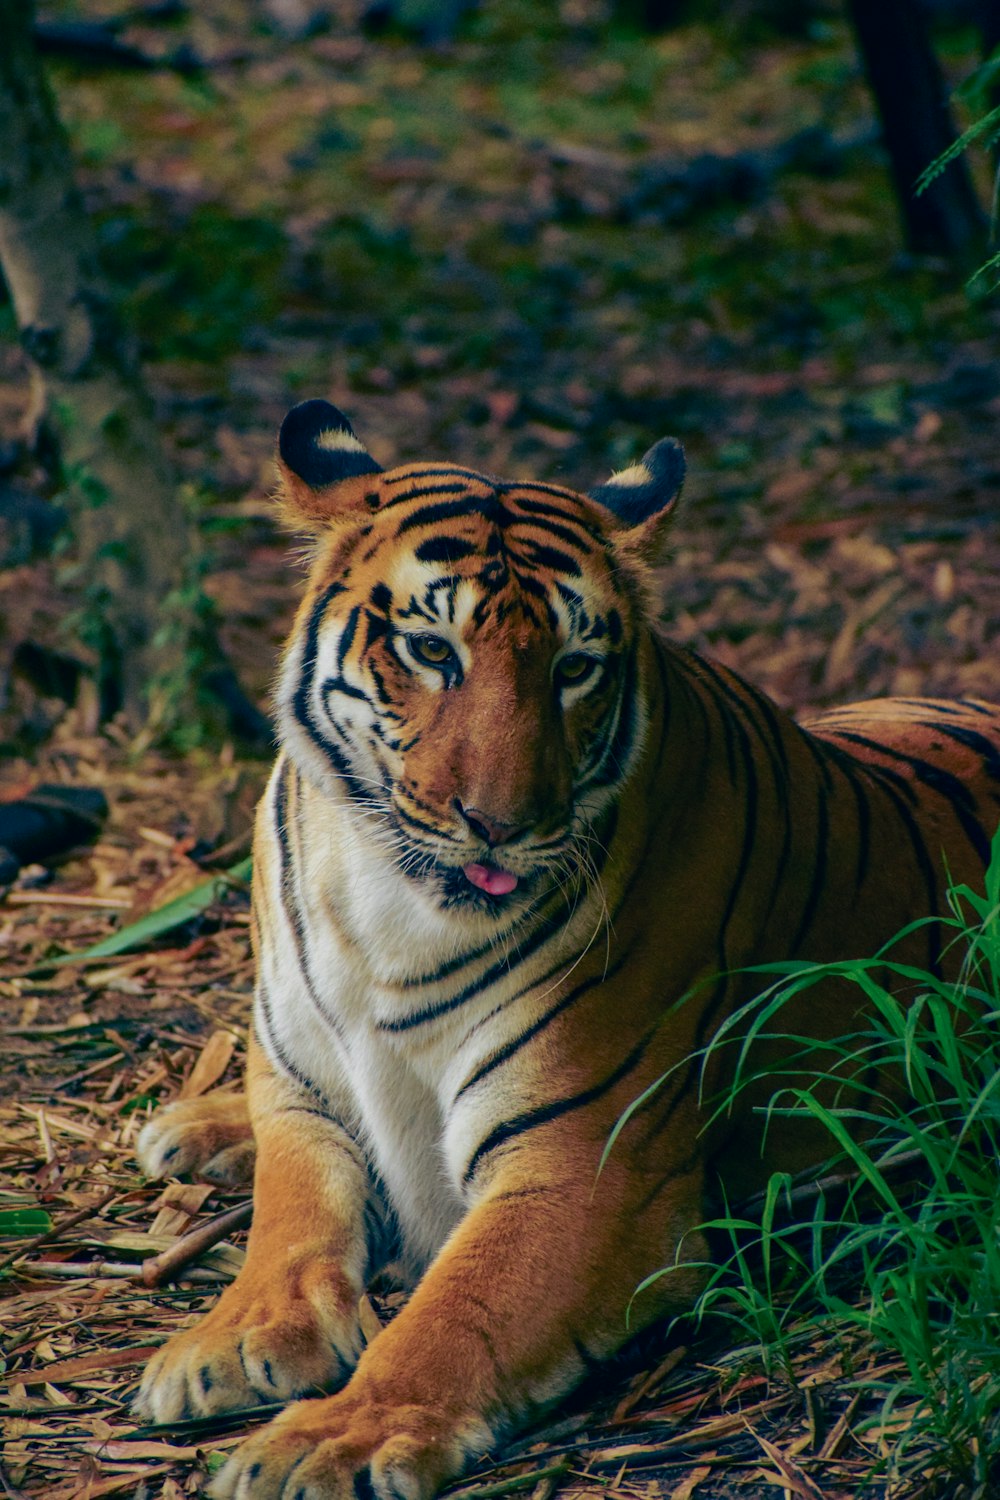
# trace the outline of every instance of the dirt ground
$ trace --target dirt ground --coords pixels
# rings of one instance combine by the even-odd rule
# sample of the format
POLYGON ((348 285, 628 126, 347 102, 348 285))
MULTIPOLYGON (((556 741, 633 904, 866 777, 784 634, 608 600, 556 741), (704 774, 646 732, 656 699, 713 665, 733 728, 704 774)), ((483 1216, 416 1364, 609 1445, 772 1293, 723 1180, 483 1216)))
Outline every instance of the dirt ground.
MULTIPOLYGON (((1000 317, 995 300, 967 298, 959 272, 904 255, 865 88, 837 12, 817 5, 814 25, 796 36, 684 25, 654 41, 611 27, 601 5, 481 7, 452 41, 429 48, 404 31, 372 36, 349 6, 316 6, 326 22, 301 35, 280 4, 248 7, 218 1, 167 21, 142 19, 121 34, 158 56, 193 47, 205 70, 129 72, 55 59, 52 75, 110 265, 142 345, 164 432, 192 494, 214 563, 206 581, 241 679, 263 705, 301 578, 293 546, 274 526, 269 498, 274 430, 291 401, 320 394, 342 407, 381 463, 428 456, 587 487, 670 431, 685 441, 691 473, 661 586, 668 631, 738 669, 795 712, 880 693, 1000 696, 1000 317), (819 165, 785 147, 812 130, 819 165)), ((242 860, 267 762, 232 743, 196 746, 185 758, 137 748, 117 724, 99 730, 86 686, 71 707, 7 664, 0 657, 0 797, 12 799, 42 781, 101 787, 111 811, 99 840, 50 869, 27 868, 0 901, 0 995, 6 1065, 0 1106, 3 1488, 15 1500, 90 1500, 116 1494, 172 1500, 196 1491, 252 1418, 137 1431, 127 1405, 147 1352, 205 1305, 239 1266, 245 1234, 237 1230, 171 1284, 146 1285, 141 1264, 241 1198, 196 1184, 144 1183, 131 1153, 138 1128, 155 1105, 239 1079, 251 978, 246 887, 217 874, 242 860), (62 963, 212 877, 218 885, 201 915, 122 954, 62 963)), ((887 1490, 894 1438, 907 1419, 856 1388, 894 1373, 875 1348, 792 1337, 790 1369, 770 1371, 722 1330, 678 1329, 463 1481, 462 1495, 612 1495, 704 1500, 781 1493, 834 1500, 887 1490)), ((65 626, 75 591, 68 560, 1 515, 0 639, 84 655, 65 626)), ((8 309, 0 309, 0 491, 56 498, 50 476, 17 442, 28 393, 8 309)), ((943 49, 956 79, 971 64, 970 40, 955 34, 943 49)), ((933 1458, 893 1495, 936 1494, 933 1458)), ((384 1286, 365 1311, 372 1334, 399 1303, 384 1286)), ((93 20, 118 8, 95 0, 50 11, 93 20)))

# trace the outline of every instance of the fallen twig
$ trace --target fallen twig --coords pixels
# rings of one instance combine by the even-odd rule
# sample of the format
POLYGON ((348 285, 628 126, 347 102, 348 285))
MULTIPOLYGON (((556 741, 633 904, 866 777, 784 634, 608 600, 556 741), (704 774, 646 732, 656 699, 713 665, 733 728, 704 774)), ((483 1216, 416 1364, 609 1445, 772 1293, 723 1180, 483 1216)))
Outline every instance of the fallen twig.
POLYGON ((166 1434, 176 1437, 190 1437, 215 1435, 233 1429, 238 1429, 250 1422, 258 1420, 268 1420, 286 1408, 284 1402, 267 1402, 254 1406, 204 1417, 180 1419, 172 1422, 147 1424, 121 1434, 122 1440, 135 1441, 141 1439, 162 1437, 166 1434))
POLYGON ((145 1260, 141 1267, 141 1280, 146 1287, 155 1287, 174 1277, 193 1260, 237 1230, 246 1226, 251 1221, 253 1206, 251 1199, 230 1209, 219 1213, 182 1237, 167 1250, 145 1260))
MULTIPOLYGON (((86 1279, 115 1279, 128 1280, 143 1286, 142 1267, 120 1262, 103 1261, 83 1262, 34 1261, 20 1264, 18 1268, 20 1274, 51 1278, 86 1279)), ((202 1269, 193 1269, 186 1272, 184 1279, 195 1283, 216 1285, 234 1279, 227 1272, 202 1269)))
POLYGON ((115 1188, 107 1192, 94 1202, 70 1214, 49 1229, 38 1234, 18 1250, 10 1253, 0 1260, 0 1273, 40 1246, 56 1240, 67 1230, 72 1228, 99 1212, 111 1202, 127 1195, 121 1189, 115 1188))
POLYGON ((109 897, 94 895, 36 890, 34 891, 9 891, 5 898, 7 904, 15 906, 49 905, 71 908, 96 908, 112 910, 127 910, 132 904, 131 898, 123 897, 109 897))
POLYGON ((531 1487, 538 1483, 563 1476, 570 1471, 571 1463, 566 1460, 557 1464, 503 1480, 465 1489, 447 1490, 447 1494, 455 1494, 457 1500, 487 1500, 531 1487))

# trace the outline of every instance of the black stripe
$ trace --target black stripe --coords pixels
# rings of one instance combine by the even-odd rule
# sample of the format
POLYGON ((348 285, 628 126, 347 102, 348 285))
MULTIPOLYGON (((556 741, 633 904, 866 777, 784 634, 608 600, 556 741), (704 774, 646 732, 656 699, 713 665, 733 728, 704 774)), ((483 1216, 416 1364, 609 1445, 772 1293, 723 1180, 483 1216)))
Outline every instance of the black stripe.
MULTIPOLYGON (((709 675, 707 680, 695 678, 695 684, 714 707, 717 720, 722 730, 733 789, 740 790, 736 770, 736 750, 738 746, 742 760, 744 817, 743 838, 735 874, 731 882, 720 922, 717 946, 717 969, 724 974, 730 967, 727 938, 729 926, 742 892, 753 853, 758 818, 759 788, 755 758, 747 729, 720 688, 709 675)), ((706 1036, 726 991, 723 985, 704 1008, 696 1029, 696 1044, 700 1047, 706 1036)), ((692 657, 683 663, 688 667, 705 666, 700 658, 692 657)))
MULTIPOLYGON (((923 834, 908 804, 917 805, 919 800, 912 782, 900 773, 883 766, 859 760, 836 744, 822 740, 823 750, 846 775, 850 766, 869 782, 873 790, 881 791, 890 802, 909 838, 927 893, 928 915, 935 918, 939 915, 938 892, 938 875, 927 849, 923 834)), ((937 921, 928 924, 929 967, 936 977, 940 977, 941 931, 937 921)))
MULTIPOLYGON (((452 465, 436 467, 429 465, 409 469, 406 473, 393 475, 385 474, 382 483, 394 485, 419 481, 425 479, 448 478, 471 480, 484 484, 490 484, 488 477, 478 472, 452 465)), ((396 503, 395 497, 391 503, 396 503)))
POLYGON ((590 1104, 608 1093, 639 1064, 656 1031, 655 1027, 647 1031, 618 1067, 602 1081, 576 1094, 538 1106, 497 1125, 477 1146, 463 1173, 463 1184, 468 1186, 480 1161, 499 1146, 537 1127, 590 1104))
POLYGON ((916 779, 948 802, 971 844, 985 866, 990 862, 990 839, 975 814, 975 802, 970 788, 957 777, 943 768, 916 756, 910 755, 885 745, 867 736, 846 730, 838 732, 841 738, 873 750, 889 758, 910 766, 916 779))
MULTIPOLYGON (((837 761, 837 767, 852 792, 856 804, 858 843, 855 876, 855 897, 859 894, 869 872, 871 845, 871 806, 868 794, 869 789, 859 781, 860 764, 846 757, 837 761)), ((824 750, 830 748, 823 742, 824 750)))
MULTIPOLYGON (((698 665, 706 671, 732 705, 735 714, 753 729, 768 759, 774 784, 775 795, 783 818, 783 835, 772 883, 772 900, 762 921, 767 922, 773 912, 787 867, 792 847, 792 820, 789 796, 789 763, 782 730, 782 721, 770 700, 751 685, 740 680, 737 687, 710 659, 698 657, 698 665)), ((785 723, 797 729, 793 722, 786 719, 785 723)))
POLYGON ((350 611, 338 644, 337 658, 338 664, 338 671, 342 672, 346 656, 353 642, 357 627, 361 606, 356 604, 350 611))
MULTIPOLYGON (((528 505, 541 509, 543 503, 527 501, 522 497, 526 494, 541 494, 572 502, 579 502, 581 498, 577 493, 565 487, 532 480, 517 480, 509 481, 499 480, 496 485, 499 491, 512 495, 519 504, 528 505)), ((576 516, 571 514, 571 519, 576 520, 576 516)), ((581 519, 578 524, 587 524, 581 519)))
POLYGON ((523 590, 527 593, 542 599, 548 603, 548 591, 544 583, 529 573, 525 573, 521 568, 511 567, 512 575, 523 590))
MULTIPOLYGON (((534 524, 546 533, 556 537, 577 549, 584 556, 593 556, 594 548, 578 534, 568 527, 549 519, 540 522, 518 521, 518 527, 522 532, 525 527, 534 524)), ((586 537, 593 534, 581 527, 586 537)))
POLYGON ((316 600, 310 612, 306 628, 302 657, 302 673, 293 697, 294 716, 312 742, 331 764, 343 781, 353 800, 369 803, 374 800, 371 790, 355 778, 349 761, 342 751, 320 731, 312 712, 311 695, 316 667, 318 635, 324 614, 332 599, 346 591, 343 584, 336 582, 329 585, 316 600))
POLYGON ((581 576, 581 568, 576 559, 555 547, 531 539, 522 544, 522 550, 528 550, 530 554, 527 560, 530 565, 549 568, 577 577, 581 576))
POLYGON ((446 535, 431 536, 419 544, 415 552, 416 559, 424 563, 444 563, 451 564, 468 557, 477 551, 476 545, 464 538, 446 535))
POLYGON ((615 711, 609 717, 610 734, 598 757, 594 768, 581 783, 578 795, 597 787, 605 787, 623 779, 628 769, 628 763, 634 742, 638 717, 638 650, 634 641, 625 659, 621 686, 615 711))
MULTIPOLYGON (((572 910, 569 900, 561 899, 553 915, 539 925, 513 956, 506 956, 494 964, 475 980, 453 996, 397 1019, 378 1021, 378 1030, 397 1034, 438 1018, 460 1008, 499 980, 510 974, 564 926, 572 910)), ((410 980, 405 983, 407 988, 420 985, 420 980, 410 980)), ((468 960, 458 960, 457 967, 468 960)))
MULTIPOLYGON (((583 516, 541 502, 530 500, 519 494, 515 494, 510 497, 518 508, 529 515, 542 517, 545 524, 558 534, 557 526, 575 527, 593 542, 601 546, 604 540, 599 530, 588 522, 583 516)), ((565 494, 553 489, 552 494, 565 494)), ((582 547, 582 543, 577 539, 577 545, 582 547)))
MULTIPOLYGON (((631 956, 630 952, 623 955, 613 968, 584 980, 565 995, 515 1038, 492 1054, 461 1086, 453 1098, 453 1105, 469 1089, 506 1061, 558 1016, 595 987, 615 977, 631 956)), ((530 988, 535 988, 546 982, 543 978, 530 988)))
POLYGON ((384 511, 408 503, 423 499, 429 496, 442 495, 471 498, 469 485, 465 483, 420 486, 394 497, 380 508, 384 511))
MULTIPOLYGON (((954 715, 962 716, 963 708, 967 700, 957 700, 951 701, 913 696, 900 696, 894 695, 890 701, 894 703, 901 703, 937 714, 954 715)), ((851 717, 854 709, 853 705, 845 705, 844 708, 830 711, 834 715, 842 714, 846 717, 851 717)))
POLYGON ((938 732, 978 754, 982 762, 982 770, 993 779, 1000 779, 1000 745, 977 730, 953 724, 925 724, 924 727, 934 730, 938 732))
POLYGON ((632 1211, 637 1218, 647 1210, 670 1182, 692 1176, 704 1166, 704 1154, 700 1139, 696 1138, 686 1159, 680 1162, 674 1161, 666 1172, 653 1184, 636 1204, 632 1211))
POLYGON ((481 515, 483 503, 481 498, 464 494, 461 499, 424 506, 403 517, 397 529, 396 536, 400 537, 406 532, 417 527, 435 525, 443 521, 473 516, 481 515))
POLYGON ((540 546, 545 544, 535 539, 540 535, 547 538, 554 538, 566 544, 582 557, 591 557, 595 550, 585 538, 567 527, 547 519, 537 520, 532 517, 515 516, 512 521, 518 533, 518 540, 521 546, 540 546))
POLYGON ((339 1019, 326 1005, 317 992, 310 972, 301 916, 295 892, 295 874, 288 828, 288 779, 290 774, 295 774, 298 793, 298 772, 287 758, 283 763, 278 780, 275 801, 274 829, 279 848, 279 892, 283 910, 292 933, 297 962, 305 990, 315 1009, 342 1044, 346 1045, 339 1019))
POLYGON ((800 946, 815 919, 826 884, 829 864, 829 845, 830 823, 828 807, 828 785, 822 776, 816 782, 817 805, 816 814, 816 835, 810 887, 799 923, 789 949, 789 955, 794 956, 799 952, 800 946))
POLYGON ((456 836, 425 822, 408 812, 396 797, 393 801, 392 809, 401 820, 410 826, 437 839, 456 841, 456 836))
POLYGON ((364 702, 373 708, 371 701, 367 693, 342 677, 331 677, 324 680, 320 690, 324 701, 334 692, 364 702))
POLYGON ((318 1086, 291 1061, 275 1033, 273 1013, 264 983, 259 979, 255 996, 254 1020, 262 1025, 268 1046, 263 1039, 259 1038, 263 1050, 273 1057, 281 1068, 291 1080, 304 1090, 318 1099, 322 1105, 329 1107, 329 1102, 318 1086))

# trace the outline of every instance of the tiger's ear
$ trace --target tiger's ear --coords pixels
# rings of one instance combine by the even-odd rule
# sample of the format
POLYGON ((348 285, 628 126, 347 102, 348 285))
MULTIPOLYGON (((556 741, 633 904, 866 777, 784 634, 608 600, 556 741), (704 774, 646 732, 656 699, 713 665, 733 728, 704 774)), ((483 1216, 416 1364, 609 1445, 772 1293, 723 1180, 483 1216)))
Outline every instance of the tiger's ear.
POLYGON ((348 419, 335 406, 319 398, 299 403, 289 411, 280 428, 278 444, 279 494, 292 523, 304 523, 310 528, 352 517, 362 510, 365 487, 357 482, 382 470, 358 439, 348 419))
POLYGON ((641 461, 615 474, 605 483, 590 491, 590 498, 612 513, 618 523, 615 530, 626 533, 619 539, 639 551, 649 551, 653 549, 676 505, 686 473, 686 463, 682 446, 672 438, 664 438, 648 450, 641 461))

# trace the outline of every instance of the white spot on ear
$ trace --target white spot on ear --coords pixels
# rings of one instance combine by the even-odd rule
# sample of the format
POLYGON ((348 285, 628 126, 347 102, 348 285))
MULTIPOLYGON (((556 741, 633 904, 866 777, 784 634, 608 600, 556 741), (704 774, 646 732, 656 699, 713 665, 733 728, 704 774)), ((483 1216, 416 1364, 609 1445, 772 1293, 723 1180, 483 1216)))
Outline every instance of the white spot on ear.
POLYGON ((364 446, 354 434, 342 428, 329 428, 317 434, 314 440, 316 447, 326 451, 337 451, 366 452, 364 446))
POLYGON ((640 487, 653 482, 653 476, 649 469, 642 463, 637 463, 612 475, 607 482, 610 485, 625 487, 640 487))

